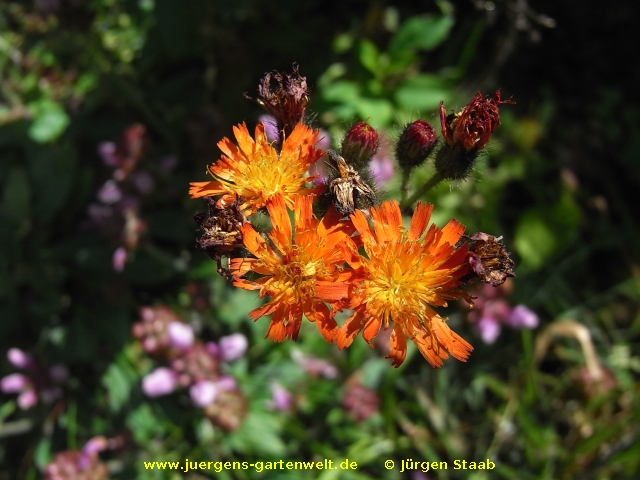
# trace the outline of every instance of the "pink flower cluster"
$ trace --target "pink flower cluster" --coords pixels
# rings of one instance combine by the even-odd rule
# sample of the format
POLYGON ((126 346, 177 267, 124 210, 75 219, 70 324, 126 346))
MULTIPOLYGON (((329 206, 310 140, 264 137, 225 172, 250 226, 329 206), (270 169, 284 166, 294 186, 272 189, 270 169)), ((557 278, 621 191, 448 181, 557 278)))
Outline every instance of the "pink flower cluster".
POLYGON ((518 305, 513 308, 505 298, 511 290, 511 282, 507 281, 497 288, 484 283, 475 291, 471 293, 475 296, 473 309, 467 313, 467 318, 474 326, 486 344, 493 344, 500 335, 502 324, 513 328, 524 328, 533 329, 537 327, 539 322, 538 316, 525 305, 518 305))
POLYGON ((11 348, 7 353, 7 358, 13 366, 25 372, 10 374, 0 379, 0 390, 6 394, 18 393, 17 404, 23 410, 29 409, 36 405, 39 399, 46 403, 50 403, 62 397, 63 393, 61 388, 57 385, 65 381, 69 376, 67 368, 62 365, 55 365, 51 367, 45 367, 37 364, 32 355, 17 348, 11 348))
POLYGON ((141 311, 141 321, 133 325, 134 335, 140 340, 145 350, 151 354, 163 354, 169 365, 156 368, 142 378, 142 390, 148 397, 156 397, 168 394, 180 388, 188 388, 192 403, 200 408, 205 408, 213 404, 221 393, 237 391, 237 383, 233 377, 221 374, 221 362, 232 362, 242 357, 246 352, 248 345, 247 339, 243 334, 237 333, 222 337, 216 342, 203 342, 196 340, 194 330, 189 324, 185 323, 172 311, 166 307, 143 307, 141 311))

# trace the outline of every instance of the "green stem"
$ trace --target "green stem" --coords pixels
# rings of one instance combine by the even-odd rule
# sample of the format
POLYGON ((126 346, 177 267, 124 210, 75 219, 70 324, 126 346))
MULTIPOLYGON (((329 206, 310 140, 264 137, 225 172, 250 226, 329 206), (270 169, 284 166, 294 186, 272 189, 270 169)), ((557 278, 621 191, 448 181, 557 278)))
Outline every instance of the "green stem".
POLYGON ((401 204, 403 210, 409 207, 415 203, 419 199, 432 188, 439 183, 445 179, 437 171, 430 179, 411 196, 407 200, 403 200, 401 204))
POLYGON ((408 169, 403 169, 402 175, 401 186, 401 200, 400 202, 403 206, 408 195, 409 171, 408 169))

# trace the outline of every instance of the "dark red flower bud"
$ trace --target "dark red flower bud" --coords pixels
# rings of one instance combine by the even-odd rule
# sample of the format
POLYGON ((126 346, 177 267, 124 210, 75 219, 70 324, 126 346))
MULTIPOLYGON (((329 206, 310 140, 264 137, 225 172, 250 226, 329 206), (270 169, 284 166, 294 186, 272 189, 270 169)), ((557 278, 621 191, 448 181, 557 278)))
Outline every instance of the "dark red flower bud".
POLYGON ((488 144, 491 135, 500 122, 499 111, 499 104, 514 104, 513 100, 501 100, 499 89, 492 98, 483 98, 479 91, 470 103, 457 114, 447 115, 442 101, 440 105, 440 115, 442 134, 447 144, 451 146, 459 143, 467 151, 477 151, 483 148, 488 144))
POLYGON ((431 125, 423 120, 418 120, 412 123, 407 124, 400 136, 396 148, 396 159, 403 170, 409 170, 423 163, 433 150, 437 141, 435 131, 431 125))
POLYGON ((361 121, 353 125, 347 132, 342 143, 341 155, 346 161, 350 165, 357 169, 362 167, 367 164, 372 157, 377 152, 379 145, 379 137, 377 131, 365 122, 361 121))

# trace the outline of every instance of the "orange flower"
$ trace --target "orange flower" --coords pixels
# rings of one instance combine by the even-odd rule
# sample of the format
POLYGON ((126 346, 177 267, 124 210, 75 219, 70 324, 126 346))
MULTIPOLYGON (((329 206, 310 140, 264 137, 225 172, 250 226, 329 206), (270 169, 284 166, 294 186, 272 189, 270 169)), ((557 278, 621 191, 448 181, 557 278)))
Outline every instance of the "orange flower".
POLYGON ((266 315, 273 314, 266 336, 271 340, 279 342, 286 338, 297 339, 303 314, 311 321, 315 323, 327 342, 334 342, 338 327, 328 307, 315 293, 317 282, 339 285, 349 280, 352 271, 341 271, 344 259, 340 250, 336 245, 345 239, 355 231, 351 222, 340 223, 340 217, 332 206, 319 223, 312 214, 312 196, 297 196, 294 206, 294 232, 283 196, 278 195, 269 199, 266 204, 273 226, 268 242, 247 223, 241 227, 246 248, 258 258, 236 258, 231 260, 230 269, 235 280, 234 285, 249 290, 260 290, 259 297, 270 296, 270 300, 264 305, 250 312, 249 316, 254 320, 266 315), (253 281, 241 278, 250 271, 263 276, 253 281))
POLYGON ((245 123, 233 128, 237 142, 237 146, 226 137, 217 144, 224 154, 217 162, 208 168, 215 180, 207 182, 192 182, 189 192, 193 198, 217 195, 223 195, 219 202, 221 206, 233 203, 239 196, 241 204, 240 208, 246 215, 252 215, 267 204, 267 201, 277 195, 281 195, 288 206, 293 209, 294 200, 297 196, 317 193, 314 189, 306 186, 314 177, 304 177, 307 170, 324 152, 314 147, 319 133, 300 123, 296 125, 289 137, 284 140, 279 155, 268 141, 263 124, 258 122, 255 131, 255 140, 250 136, 245 123))
POLYGON ((373 347, 372 341, 383 326, 386 331, 393 322, 389 357, 395 367, 401 365, 406 355, 406 338, 413 340, 422 354, 435 369, 443 365, 442 359, 448 358, 447 352, 459 360, 465 361, 473 347, 449 328, 445 320, 436 313, 434 307, 447 306, 447 300, 471 297, 456 288, 463 283, 461 278, 470 272, 466 260, 468 253, 466 245, 455 247, 465 228, 453 219, 441 230, 433 224, 427 229, 433 206, 418 203, 408 231, 403 227, 400 209, 396 202, 384 202, 380 207, 371 209, 374 226, 372 231, 363 212, 357 211, 350 217, 360 233, 366 256, 360 255, 356 244, 349 238, 341 245, 347 263, 362 274, 362 280, 350 288, 319 289, 318 293, 329 301, 336 301, 338 305, 355 311, 340 329, 337 338, 339 348, 348 347, 362 330, 363 338, 373 347), (340 304, 340 298, 350 299, 340 304))

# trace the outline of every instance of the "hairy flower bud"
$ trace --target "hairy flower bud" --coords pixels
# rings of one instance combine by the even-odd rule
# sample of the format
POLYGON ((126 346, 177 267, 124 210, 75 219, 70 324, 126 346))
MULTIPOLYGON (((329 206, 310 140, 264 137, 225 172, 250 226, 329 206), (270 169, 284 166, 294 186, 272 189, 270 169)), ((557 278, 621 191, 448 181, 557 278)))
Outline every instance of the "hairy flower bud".
POLYGON ((355 124, 348 130, 342 143, 341 155, 344 157, 348 164, 352 165, 354 168, 359 169, 366 165, 372 157, 377 152, 379 145, 379 139, 377 131, 365 122, 362 121, 355 124))
POLYGON ((499 104, 514 104, 512 100, 501 100, 499 89, 492 98, 483 98, 480 92, 458 113, 447 114, 443 103, 440 104, 440 112, 441 130, 445 143, 436 156, 435 167, 442 178, 452 180, 462 180, 468 176, 478 155, 479 151, 487 145, 493 132, 500 123, 499 110, 499 104))
POLYGON ((409 170, 422 164, 433 150, 437 141, 435 131, 431 125, 422 119, 417 121, 407 124, 401 134, 396 147, 396 159, 403 170, 409 170))

